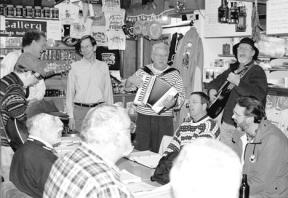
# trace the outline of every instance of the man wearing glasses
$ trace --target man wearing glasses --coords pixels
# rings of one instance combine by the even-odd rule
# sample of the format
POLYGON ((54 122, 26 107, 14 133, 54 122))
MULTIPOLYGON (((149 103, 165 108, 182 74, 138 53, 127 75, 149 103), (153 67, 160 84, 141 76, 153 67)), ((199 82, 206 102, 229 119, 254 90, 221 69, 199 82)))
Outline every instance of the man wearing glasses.
MULTIPOLYGON (((32 69, 21 65, 16 65, 13 72, 3 77, 0 81, 0 92, 1 114, 3 127, 6 127, 9 118, 13 118, 22 121, 26 121, 26 116, 25 112, 27 108, 28 103, 27 98, 26 88, 35 85, 41 79, 41 75, 45 71, 40 67, 36 67, 32 69)), ((8 145, 8 141, 6 136, 4 130, 1 130, 1 139, 2 145, 8 145)))
POLYGON ((186 104, 186 108, 189 108, 189 116, 179 127, 175 133, 172 140, 165 151, 163 156, 165 156, 172 152, 180 152, 180 150, 184 145, 189 144, 195 140, 195 139, 203 137, 207 138, 211 138, 215 139, 219 137, 220 131, 219 127, 216 122, 207 115, 207 110, 206 110, 209 105, 209 97, 205 93, 201 92, 192 92, 189 98, 189 102, 186 104))
POLYGON ((80 132, 81 123, 89 109, 98 105, 102 103, 113 104, 113 97, 112 88, 108 65, 104 62, 100 61, 96 59, 96 52, 97 44, 95 40, 92 36, 88 35, 82 37, 79 42, 79 51, 83 58, 79 61, 72 63, 67 82, 66 107, 67 112, 69 116, 69 125, 70 129, 75 129, 80 132))

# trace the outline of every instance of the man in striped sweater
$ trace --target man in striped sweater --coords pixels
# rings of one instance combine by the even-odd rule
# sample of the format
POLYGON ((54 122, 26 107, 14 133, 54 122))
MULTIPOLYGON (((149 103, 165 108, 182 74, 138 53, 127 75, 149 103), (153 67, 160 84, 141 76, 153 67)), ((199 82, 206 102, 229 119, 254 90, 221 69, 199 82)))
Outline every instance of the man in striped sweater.
MULTIPOLYGON (((28 103, 26 99, 26 94, 27 96, 26 89, 27 87, 35 85, 40 79, 43 72, 41 67, 35 67, 33 71, 29 68, 21 65, 16 65, 13 72, 7 75, 0 79, 0 90, 1 116, 3 123, 4 127, 5 127, 9 118, 13 118, 17 119, 21 121, 25 121, 26 117, 25 113, 28 103)), ((8 145, 8 143, 4 130, 0 130, 1 138, 2 145, 8 145)))
POLYGON ((209 97, 205 93, 201 92, 192 92, 190 96, 189 101, 186 106, 189 107, 189 115, 190 113, 189 119, 185 120, 179 127, 176 132, 172 140, 165 151, 164 155, 165 157, 168 153, 175 152, 179 152, 183 146, 192 142, 198 138, 218 138, 220 131, 219 127, 216 122, 207 115, 207 110, 206 110, 209 105, 209 97))
MULTIPOLYGON (((161 141, 163 136, 166 135, 172 136, 174 131, 173 124, 173 111, 180 109, 184 102, 185 92, 182 79, 177 69, 172 68, 167 64, 169 52, 169 45, 162 43, 157 43, 152 46, 151 58, 153 63, 146 66, 151 73, 164 80, 170 84, 171 86, 175 87, 179 95, 176 98, 171 96, 164 103, 165 109, 162 113, 158 114, 153 111, 150 107, 138 105, 137 108, 137 112, 138 114, 136 124, 136 131, 135 148, 139 150, 150 150, 154 152, 158 152, 161 141)), ((141 87, 142 83, 142 77, 145 73, 144 68, 140 68, 132 76, 128 78, 126 84, 126 88, 132 88, 141 87)))

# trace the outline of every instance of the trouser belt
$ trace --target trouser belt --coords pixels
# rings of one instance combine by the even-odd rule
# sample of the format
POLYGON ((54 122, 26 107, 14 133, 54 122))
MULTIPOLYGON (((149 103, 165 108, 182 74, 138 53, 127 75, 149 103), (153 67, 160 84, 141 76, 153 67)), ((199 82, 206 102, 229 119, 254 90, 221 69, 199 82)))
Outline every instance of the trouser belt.
POLYGON ((78 103, 75 102, 74 104, 78 106, 85 107, 89 107, 90 108, 95 107, 100 104, 105 103, 103 102, 94 103, 90 104, 78 103))

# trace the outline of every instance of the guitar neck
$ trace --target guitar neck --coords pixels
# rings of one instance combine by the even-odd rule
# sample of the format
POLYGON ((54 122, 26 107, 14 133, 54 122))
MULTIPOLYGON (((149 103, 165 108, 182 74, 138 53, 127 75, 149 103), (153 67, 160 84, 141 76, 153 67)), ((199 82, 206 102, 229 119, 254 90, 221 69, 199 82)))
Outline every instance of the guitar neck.
POLYGON ((50 71, 46 72, 43 76, 44 79, 47 79, 57 74, 57 72, 53 71, 50 71))

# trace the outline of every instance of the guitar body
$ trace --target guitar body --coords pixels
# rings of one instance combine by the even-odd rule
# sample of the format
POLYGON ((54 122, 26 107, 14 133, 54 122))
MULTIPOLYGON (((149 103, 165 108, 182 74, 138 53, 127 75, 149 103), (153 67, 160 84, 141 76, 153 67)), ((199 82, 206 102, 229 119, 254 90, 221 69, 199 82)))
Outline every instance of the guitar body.
MULTIPOLYGON (((216 98, 210 105, 207 110, 207 114, 212 118, 214 119, 221 113, 225 106, 227 102, 231 92, 235 85, 234 85, 228 81, 225 81, 217 93, 216 98)), ((241 78, 249 71, 249 69, 254 65, 250 66, 252 62, 248 64, 242 70, 236 73, 236 74, 240 75, 240 79, 241 78)), ((232 65, 233 67, 238 63, 234 63, 236 64, 232 65)))
POLYGON ((230 95, 232 89, 229 89, 229 85, 231 85, 230 83, 226 83, 225 87, 224 85, 221 91, 217 94, 216 99, 212 102, 207 110, 207 114, 213 119, 215 119, 223 110, 225 106, 230 95))
POLYGON ((11 141, 9 143, 14 152, 23 144, 26 142, 28 135, 28 130, 25 124, 25 123, 13 118, 11 118, 7 121, 6 130, 7 136, 9 137, 11 141))

